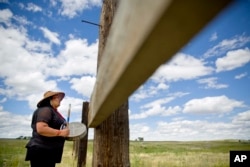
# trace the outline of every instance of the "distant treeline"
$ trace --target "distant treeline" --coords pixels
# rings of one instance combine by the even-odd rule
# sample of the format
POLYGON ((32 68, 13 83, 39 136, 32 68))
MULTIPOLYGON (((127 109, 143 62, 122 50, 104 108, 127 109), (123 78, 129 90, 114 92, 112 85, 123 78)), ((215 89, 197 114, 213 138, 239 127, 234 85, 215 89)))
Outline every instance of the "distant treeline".
POLYGON ((15 139, 27 140, 25 139, 30 139, 32 137, 30 136, 20 136, 15 139))
POLYGON ((248 140, 239 140, 239 142, 244 143, 250 143, 250 139, 248 140))

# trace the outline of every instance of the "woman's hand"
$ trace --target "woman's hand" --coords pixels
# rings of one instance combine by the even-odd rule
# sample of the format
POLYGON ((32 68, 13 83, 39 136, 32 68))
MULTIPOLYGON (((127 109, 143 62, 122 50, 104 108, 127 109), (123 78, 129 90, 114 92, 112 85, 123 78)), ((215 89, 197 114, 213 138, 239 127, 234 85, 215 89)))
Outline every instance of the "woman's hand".
POLYGON ((60 131, 58 136, 67 137, 69 134, 69 128, 67 127, 61 130, 60 131))
POLYGON ((58 136, 67 137, 69 134, 69 129, 67 125, 64 129, 61 130, 55 129, 54 129, 48 126, 48 124, 44 122, 37 122, 36 125, 36 129, 38 134, 49 137, 53 137, 58 136))

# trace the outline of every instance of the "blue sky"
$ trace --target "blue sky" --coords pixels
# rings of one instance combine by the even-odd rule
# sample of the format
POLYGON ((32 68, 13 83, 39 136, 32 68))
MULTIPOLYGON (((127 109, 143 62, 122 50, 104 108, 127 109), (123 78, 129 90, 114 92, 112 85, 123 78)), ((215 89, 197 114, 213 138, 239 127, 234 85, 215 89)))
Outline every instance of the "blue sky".
MULTIPOLYGON (((134 140, 139 137, 144 137, 145 140, 206 140, 229 139, 250 139, 250 92, 249 88, 250 78, 250 0, 238 0, 223 11, 169 61, 164 64, 139 88, 129 98, 129 105, 130 139, 134 140)), ((80 121, 82 104, 83 101, 89 101, 96 78, 96 71, 98 44, 98 27, 81 22, 82 18, 99 24, 102 0, 62 0, 22 1, 0 0, 0 138, 14 138, 22 135, 31 136, 30 120, 37 103, 42 97, 44 92, 48 90, 60 90, 65 92, 66 96, 62 102, 59 110, 66 118, 69 103, 72 107, 70 121, 80 121)), ((93 138, 93 129, 90 129, 89 138, 93 138)))

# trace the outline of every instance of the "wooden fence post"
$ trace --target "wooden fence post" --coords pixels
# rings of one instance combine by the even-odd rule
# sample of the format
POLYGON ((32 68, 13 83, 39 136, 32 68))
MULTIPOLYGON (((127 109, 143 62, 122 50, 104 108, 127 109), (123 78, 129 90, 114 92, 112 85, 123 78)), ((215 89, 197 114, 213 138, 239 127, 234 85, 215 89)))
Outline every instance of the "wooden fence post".
MULTIPOLYGON (((128 99, 112 114, 103 122, 95 128, 94 133, 94 143, 93 158, 92 167, 109 167, 113 166, 117 167, 130 166, 129 157, 129 132, 128 109, 128 99)), ((101 23, 99 38, 98 66, 101 59, 105 59, 105 57, 102 57, 103 50, 109 31, 116 9, 118 5, 118 0, 105 0, 102 8, 101 23)))
MULTIPOLYGON (((88 137, 88 127, 86 128, 87 132, 85 136, 77 142, 78 144, 78 158, 77 167, 85 167, 86 165, 87 153, 88 137)), ((84 123, 87 127, 88 123, 88 113, 89 107, 88 109, 89 103, 90 102, 83 102, 82 113, 82 123, 84 123)))
POLYGON ((93 162, 92 166, 95 167, 128 167, 130 166, 129 155, 129 130, 128 125, 129 123, 127 117, 128 119, 128 102, 126 102, 121 106, 114 112, 113 112, 111 116, 100 125, 95 128, 94 145, 93 158, 93 162))

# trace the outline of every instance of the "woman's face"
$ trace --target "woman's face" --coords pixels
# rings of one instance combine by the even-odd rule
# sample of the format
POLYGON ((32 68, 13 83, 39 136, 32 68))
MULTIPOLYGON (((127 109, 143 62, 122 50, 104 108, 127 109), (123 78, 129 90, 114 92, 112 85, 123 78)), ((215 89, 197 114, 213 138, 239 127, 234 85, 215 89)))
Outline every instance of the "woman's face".
POLYGON ((60 106, 60 103, 62 99, 62 96, 58 94, 58 95, 53 96, 51 100, 51 103, 52 107, 57 108, 60 106))

